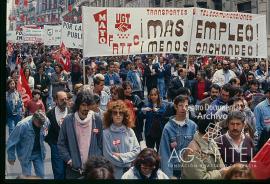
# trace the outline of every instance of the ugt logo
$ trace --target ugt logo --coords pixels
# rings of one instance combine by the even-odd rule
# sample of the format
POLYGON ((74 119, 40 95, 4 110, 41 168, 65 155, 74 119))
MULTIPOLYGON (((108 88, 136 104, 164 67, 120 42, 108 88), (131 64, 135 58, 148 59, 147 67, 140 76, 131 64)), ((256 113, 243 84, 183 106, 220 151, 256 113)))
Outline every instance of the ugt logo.
POLYGON ((116 21, 115 28, 116 28, 121 32, 125 32, 130 29, 131 29, 131 24, 129 23, 130 17, 130 13, 117 13, 116 16, 116 21))

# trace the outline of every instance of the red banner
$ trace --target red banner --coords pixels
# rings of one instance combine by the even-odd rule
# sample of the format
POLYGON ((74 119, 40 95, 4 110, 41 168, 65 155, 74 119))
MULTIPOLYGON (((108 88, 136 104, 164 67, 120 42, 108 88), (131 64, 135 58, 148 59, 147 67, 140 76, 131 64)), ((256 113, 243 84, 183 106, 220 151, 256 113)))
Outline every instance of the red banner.
POLYGON ((28 82, 23 72, 23 70, 21 67, 20 72, 20 80, 18 80, 17 87, 18 92, 21 94, 23 103, 24 103, 24 107, 28 102, 28 101, 32 99, 32 95, 31 90, 29 86, 28 82))

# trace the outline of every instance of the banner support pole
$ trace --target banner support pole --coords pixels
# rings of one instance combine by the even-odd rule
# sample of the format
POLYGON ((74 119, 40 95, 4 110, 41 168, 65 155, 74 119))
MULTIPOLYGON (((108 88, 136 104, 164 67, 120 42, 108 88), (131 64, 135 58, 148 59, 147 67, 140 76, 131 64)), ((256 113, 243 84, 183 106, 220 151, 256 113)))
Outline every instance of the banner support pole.
POLYGON ((85 68, 85 58, 83 56, 83 83, 85 86, 86 82, 86 76, 85 71, 86 73, 85 68))
POLYGON ((193 12, 191 13, 193 13, 192 18, 191 32, 189 42, 189 47, 187 56, 186 67, 186 75, 185 73, 186 77, 185 77, 187 80, 188 71, 188 67, 190 54, 191 42, 193 27, 194 15, 196 11, 195 9, 197 8, 193 8, 193 12))

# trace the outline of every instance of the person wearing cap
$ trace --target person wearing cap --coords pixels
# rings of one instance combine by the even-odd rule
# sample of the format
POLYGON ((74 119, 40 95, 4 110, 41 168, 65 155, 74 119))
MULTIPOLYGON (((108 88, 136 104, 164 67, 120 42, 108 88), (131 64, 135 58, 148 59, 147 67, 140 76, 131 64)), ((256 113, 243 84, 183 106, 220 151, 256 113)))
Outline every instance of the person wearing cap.
POLYGON ((213 76, 212 81, 213 84, 219 84, 217 85, 222 86, 230 81, 230 79, 235 78, 236 76, 236 75, 233 71, 229 69, 230 66, 228 61, 227 60, 223 60, 222 65, 222 69, 216 71, 213 76))
POLYGON ((267 126, 269 129, 270 125, 270 87, 268 87, 265 91, 265 93, 266 99, 258 104, 255 108, 254 111, 255 116, 256 120, 256 132, 259 137, 260 137, 261 134, 264 128, 265 129, 267 126))
POLYGON ((93 95, 89 89, 86 88, 79 91, 73 108, 73 113, 66 115, 61 126, 58 138, 57 146, 60 158, 67 164, 66 170, 66 174, 65 179, 75 179, 80 178, 83 174, 84 169, 84 165, 89 158, 94 156, 98 156, 102 155, 102 121, 97 114, 90 110, 90 105, 94 103, 93 95))
POLYGON ((35 171, 36 176, 44 178, 44 164, 45 156, 46 152, 44 144, 44 139, 47 133, 47 127, 49 126, 49 122, 46 116, 42 111, 38 110, 32 115, 34 116, 29 116, 24 119, 18 123, 13 131, 9 137, 6 145, 8 161, 10 165, 14 165, 16 159, 15 150, 16 147, 17 156, 21 166, 22 170, 22 174, 25 176, 32 176, 31 172, 32 164, 33 164, 35 171))

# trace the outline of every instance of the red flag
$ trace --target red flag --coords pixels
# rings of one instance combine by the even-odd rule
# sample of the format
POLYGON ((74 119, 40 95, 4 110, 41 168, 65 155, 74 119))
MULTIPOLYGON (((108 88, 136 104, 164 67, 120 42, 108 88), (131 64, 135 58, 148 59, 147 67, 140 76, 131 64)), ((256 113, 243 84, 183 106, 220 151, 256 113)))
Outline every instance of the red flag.
POLYGON ((27 7, 28 5, 28 0, 24 0, 24 7, 27 7))
POLYGON ((15 5, 18 5, 19 4, 19 0, 15 0, 15 5))
POLYGON ((68 8, 69 12, 73 11, 72 10, 72 5, 71 4, 67 6, 69 7, 68 8))
POLYGON ((70 53, 66 47, 65 46, 63 42, 62 41, 60 48, 60 56, 58 62, 64 66, 64 70, 68 72, 70 71, 71 64, 70 57, 70 53), (66 57, 65 59, 62 57, 61 56, 61 55, 66 57))
POLYGON ((270 139, 268 139, 268 140, 264 145, 252 159, 249 164, 249 167, 252 171, 255 176, 256 179, 261 179, 259 180, 265 179, 269 179, 270 177, 270 159, 269 155, 270 149, 270 139))
POLYGON ((22 99, 25 106, 28 102, 28 101, 32 99, 32 95, 31 90, 29 86, 28 82, 23 72, 23 70, 21 67, 20 72, 20 80, 19 78, 17 88, 22 97, 22 99))
POLYGON ((25 17, 22 13, 20 16, 20 20, 24 22, 25 21, 25 17))

